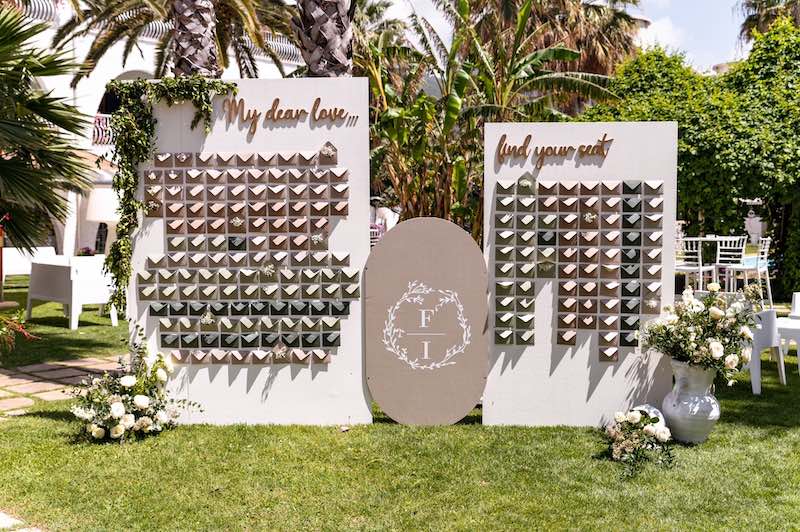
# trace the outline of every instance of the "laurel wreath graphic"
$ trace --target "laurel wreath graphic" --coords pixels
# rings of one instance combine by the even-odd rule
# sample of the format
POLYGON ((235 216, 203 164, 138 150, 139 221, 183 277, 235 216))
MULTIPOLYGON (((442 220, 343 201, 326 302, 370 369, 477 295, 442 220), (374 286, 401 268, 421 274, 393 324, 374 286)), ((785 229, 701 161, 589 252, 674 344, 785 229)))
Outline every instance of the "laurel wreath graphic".
POLYGON ((456 363, 453 358, 464 352, 471 340, 471 328, 464 314, 464 310, 457 293, 451 290, 437 290, 431 288, 419 281, 411 281, 406 291, 396 303, 388 309, 388 314, 383 333, 383 342, 387 350, 396 355, 398 359, 406 363, 414 370, 434 370, 456 363), (461 342, 449 347, 441 361, 424 364, 420 363, 418 359, 409 360, 407 348, 400 346, 399 341, 406 332, 395 325, 397 313, 402 305, 408 303, 420 305, 424 303, 424 296, 435 292, 439 293, 441 297, 434 308, 434 314, 445 305, 451 304, 455 306, 459 325, 462 329, 461 342))

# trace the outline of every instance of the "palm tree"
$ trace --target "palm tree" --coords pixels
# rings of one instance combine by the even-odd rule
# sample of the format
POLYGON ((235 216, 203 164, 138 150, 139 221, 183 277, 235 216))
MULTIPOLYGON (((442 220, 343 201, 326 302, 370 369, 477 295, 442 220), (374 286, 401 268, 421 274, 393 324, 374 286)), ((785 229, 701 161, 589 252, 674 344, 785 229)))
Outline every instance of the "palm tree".
MULTIPOLYGON (((554 63, 553 68, 557 70, 570 70, 609 75, 620 62, 636 52, 636 38, 640 22, 626 11, 627 7, 639 5, 639 0, 609 0, 605 2, 587 2, 583 0, 540 0, 532 3, 526 32, 538 31, 534 44, 538 49, 558 45, 576 50, 581 54, 574 60, 554 63)), ((475 28, 482 39, 489 40, 498 32, 514 27, 520 8, 525 3, 521 0, 470 0, 474 11, 479 14, 475 21, 475 28)))
POLYGON ((62 52, 53 52, 35 49, 30 42, 47 29, 47 25, 31 23, 15 8, 0 8, 0 215, 4 220, 2 225, 15 246, 30 250, 44 233, 47 225, 41 222, 49 216, 63 221, 69 212, 64 191, 84 192, 91 187, 90 170, 76 153, 77 149, 72 143, 70 135, 81 135, 88 123, 78 110, 62 99, 36 89, 34 80, 71 74, 75 67, 62 52))
POLYGON ((741 25, 740 32, 740 39, 745 42, 753 40, 755 32, 765 33, 778 18, 785 16, 791 18, 796 25, 800 25, 800 0, 740 0, 738 6, 745 18, 741 25))
POLYGON ((280 0, 81 0, 71 0, 76 14, 58 29, 53 41, 58 46, 76 37, 96 33, 80 69, 73 79, 72 86, 91 73, 100 59, 117 43, 124 42, 123 63, 138 46, 138 39, 149 29, 159 26, 165 29, 157 48, 154 70, 155 77, 162 77, 171 70, 176 75, 198 73, 216 78, 229 64, 228 51, 232 52, 242 77, 258 77, 258 71, 254 53, 259 49, 269 56, 283 74, 282 64, 276 52, 264 40, 264 30, 290 35, 289 20, 292 9, 280 0))
POLYGON ((353 29, 352 24, 357 4, 356 0, 297 0, 298 15, 293 18, 291 23, 300 45, 301 53, 308 68, 308 74, 313 77, 335 77, 352 75, 353 59, 353 29))

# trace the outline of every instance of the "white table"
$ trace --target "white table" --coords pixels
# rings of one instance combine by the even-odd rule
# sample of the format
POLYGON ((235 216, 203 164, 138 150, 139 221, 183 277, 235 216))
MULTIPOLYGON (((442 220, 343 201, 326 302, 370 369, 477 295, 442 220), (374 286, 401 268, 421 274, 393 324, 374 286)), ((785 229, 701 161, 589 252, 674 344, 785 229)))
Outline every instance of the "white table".
MULTIPOLYGON (((797 346, 800 351, 800 319, 783 317, 777 319, 777 326, 781 344, 780 348, 785 358, 788 353, 791 341, 794 341, 797 345, 797 346)), ((782 379, 782 383, 785 384, 785 370, 782 379)), ((800 373, 800 365, 798 365, 799 371, 800 373)))
MULTIPOLYGON (((104 254, 86 257, 55 256, 44 260, 33 260, 31 266, 31 273, 27 303, 27 316, 30 320, 34 300, 59 302, 63 304, 68 311, 70 329, 74 330, 78 328, 79 317, 84 305, 101 305, 101 314, 105 305, 109 303, 112 292, 112 280, 109 275, 103 272, 104 254)), ((111 305, 109 309, 112 326, 116 326, 118 322, 115 306, 111 305)))

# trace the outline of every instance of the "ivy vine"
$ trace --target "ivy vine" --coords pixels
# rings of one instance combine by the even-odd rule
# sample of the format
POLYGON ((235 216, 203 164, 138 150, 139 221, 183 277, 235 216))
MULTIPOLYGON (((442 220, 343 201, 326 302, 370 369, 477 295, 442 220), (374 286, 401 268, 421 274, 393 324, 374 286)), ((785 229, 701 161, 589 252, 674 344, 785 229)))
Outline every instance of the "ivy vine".
POLYGON ((119 218, 116 241, 112 244, 105 262, 105 268, 114 278, 114 292, 110 301, 123 312, 126 307, 126 290, 131 276, 132 234, 139 225, 139 215, 144 206, 137 196, 139 177, 138 167, 141 163, 152 158, 156 121, 153 115, 153 104, 163 102, 170 106, 190 101, 196 110, 191 125, 193 130, 202 120, 206 134, 211 131, 214 96, 237 92, 236 83, 196 76, 188 76, 149 81, 140 79, 132 81, 115 80, 108 83, 107 90, 119 98, 121 107, 112 114, 111 124, 114 140, 113 161, 117 167, 112 186, 119 198, 119 218))

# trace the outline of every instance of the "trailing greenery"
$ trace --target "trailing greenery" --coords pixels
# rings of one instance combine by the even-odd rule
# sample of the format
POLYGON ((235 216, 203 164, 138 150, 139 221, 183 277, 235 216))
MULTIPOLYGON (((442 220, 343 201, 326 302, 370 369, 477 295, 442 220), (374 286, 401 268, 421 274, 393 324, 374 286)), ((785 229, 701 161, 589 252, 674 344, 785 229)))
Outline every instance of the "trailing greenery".
POLYGON ((139 224, 139 214, 143 206, 137 198, 139 180, 138 165, 151 158, 156 122, 153 113, 153 105, 159 101, 171 106, 190 101, 196 110, 190 127, 194 128, 202 122, 206 133, 210 131, 214 96, 236 91, 235 83, 195 76, 187 77, 165 78, 156 82, 143 80, 127 81, 116 80, 109 83, 106 88, 120 99, 120 108, 113 114, 111 125, 114 137, 114 148, 113 161, 117 166, 117 172, 114 177, 113 186, 118 195, 120 206, 117 239, 112 245, 104 265, 114 278, 115 288, 112 301, 120 311, 126 308, 125 294, 131 275, 131 235, 139 224))

